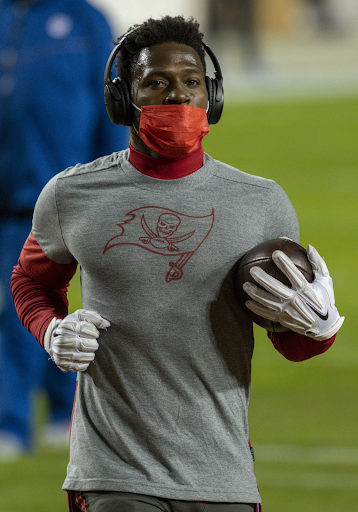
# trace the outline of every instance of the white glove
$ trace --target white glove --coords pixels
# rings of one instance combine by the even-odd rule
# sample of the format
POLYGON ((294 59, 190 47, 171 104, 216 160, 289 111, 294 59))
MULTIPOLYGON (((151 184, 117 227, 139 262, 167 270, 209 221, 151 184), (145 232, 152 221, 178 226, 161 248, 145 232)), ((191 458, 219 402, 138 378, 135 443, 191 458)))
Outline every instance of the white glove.
POLYGON ((267 319, 277 322, 293 331, 310 337, 318 341, 327 340, 337 333, 344 321, 344 317, 340 317, 335 304, 332 279, 329 274, 326 264, 315 248, 309 245, 307 251, 308 258, 312 266, 315 278, 313 282, 309 283, 289 258, 281 250, 274 251, 272 258, 279 269, 284 273, 291 283, 292 288, 290 288, 268 274, 259 267, 251 267, 250 273, 257 283, 261 285, 266 291, 261 290, 255 285, 248 282, 244 283, 243 288, 248 295, 253 299, 246 302, 246 306, 254 313, 267 319))
POLYGON ((68 315, 62 320, 54 318, 46 329, 43 342, 44 347, 58 367, 64 372, 70 371, 74 372, 86 370, 95 357, 95 353, 99 346, 97 342, 100 333, 97 328, 101 329, 105 329, 110 326, 110 322, 104 319, 96 312, 80 309, 75 312, 68 315))

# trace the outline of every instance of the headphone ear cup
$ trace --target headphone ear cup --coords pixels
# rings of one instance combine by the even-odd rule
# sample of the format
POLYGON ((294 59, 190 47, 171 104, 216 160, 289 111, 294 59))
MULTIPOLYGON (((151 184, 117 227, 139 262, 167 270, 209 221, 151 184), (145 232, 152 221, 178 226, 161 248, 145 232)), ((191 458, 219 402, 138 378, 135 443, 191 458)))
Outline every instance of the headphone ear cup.
POLYGON ((117 124, 115 120, 115 116, 114 111, 115 107, 114 104, 114 96, 116 93, 113 89, 115 88, 114 87, 113 83, 106 83, 104 89, 104 100, 108 116, 113 124, 117 124))
POLYGON ((130 126, 132 122, 130 96, 129 87, 126 81, 120 78, 116 78, 111 82, 107 83, 105 86, 104 95, 105 103, 108 115, 113 124, 120 124, 126 126, 130 126))
POLYGON ((205 78, 207 89, 208 89, 209 107, 207 114, 209 124, 216 124, 220 119, 222 113, 224 101, 222 81, 220 79, 212 78, 206 76, 205 78))
POLYGON ((205 81, 208 94, 208 99, 209 107, 208 105, 207 116, 208 122, 210 125, 212 115, 214 98, 213 84, 213 80, 209 77, 205 75, 205 81))

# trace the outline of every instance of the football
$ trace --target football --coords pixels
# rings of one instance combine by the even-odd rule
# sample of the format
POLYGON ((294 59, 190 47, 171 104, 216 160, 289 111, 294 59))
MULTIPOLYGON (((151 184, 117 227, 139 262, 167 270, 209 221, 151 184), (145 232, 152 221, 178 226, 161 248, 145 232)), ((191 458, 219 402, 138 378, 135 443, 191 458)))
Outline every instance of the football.
MULTIPOLYGON (((290 287, 291 283, 276 265, 272 259, 272 254, 275 250, 279 250, 285 253, 293 262, 307 280, 308 282, 312 282, 314 278, 313 270, 307 256, 306 250, 301 246, 290 239, 284 237, 263 242, 252 249, 241 258, 238 264, 236 275, 236 286, 240 301, 244 304, 246 301, 251 299, 243 290, 242 285, 248 281, 253 283, 259 286, 250 274, 250 269, 255 266, 261 267, 266 272, 286 285, 290 287)), ((249 315, 256 324, 270 331, 280 332, 289 330, 277 322, 270 321, 255 314, 246 308, 249 315)))

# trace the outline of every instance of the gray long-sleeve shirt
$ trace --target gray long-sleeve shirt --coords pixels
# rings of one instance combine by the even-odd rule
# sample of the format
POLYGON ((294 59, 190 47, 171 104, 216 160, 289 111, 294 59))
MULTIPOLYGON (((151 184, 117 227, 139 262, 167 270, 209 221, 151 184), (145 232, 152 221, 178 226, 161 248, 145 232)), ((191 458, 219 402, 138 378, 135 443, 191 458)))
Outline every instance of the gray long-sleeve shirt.
POLYGON ((34 214, 33 233, 46 256, 57 263, 70 263, 74 258, 80 263, 83 307, 96 311, 111 322, 111 327, 100 335, 95 361, 86 372, 79 374, 71 437, 70 458, 64 489, 79 490, 117 490, 184 500, 241 502, 254 503, 260 502, 248 440, 248 411, 253 341, 252 322, 236 298, 234 280, 235 264, 242 255, 262 241, 283 236, 299 241, 298 223, 293 207, 283 190, 273 181, 248 175, 205 155, 203 167, 191 175, 175 180, 160 180, 143 175, 130 164, 128 150, 64 171, 51 180, 40 195, 34 214))

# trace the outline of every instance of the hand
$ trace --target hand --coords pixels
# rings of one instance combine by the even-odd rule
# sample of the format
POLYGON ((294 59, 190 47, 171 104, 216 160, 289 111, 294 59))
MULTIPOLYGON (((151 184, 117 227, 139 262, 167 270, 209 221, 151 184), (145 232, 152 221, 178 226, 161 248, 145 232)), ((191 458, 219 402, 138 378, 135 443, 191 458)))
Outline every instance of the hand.
POLYGON ((248 295, 253 299, 246 302, 246 306, 257 315, 279 323, 293 331, 310 337, 318 341, 327 340, 337 333, 344 321, 344 317, 340 317, 335 304, 333 285, 326 264, 315 248, 309 245, 307 251, 308 258, 312 266, 315 278, 310 284, 288 257, 281 251, 274 251, 272 258, 280 270, 284 273, 291 283, 291 289, 269 275, 259 267, 253 267, 250 272, 255 281, 268 291, 261 290, 255 285, 248 282, 244 283, 243 288, 248 295))
POLYGON ((70 371, 74 372, 86 370, 95 357, 95 353, 99 346, 97 342, 100 333, 97 328, 101 329, 105 329, 110 326, 110 322, 104 319, 96 312, 80 309, 75 312, 67 316, 61 320, 54 317, 47 328, 44 337, 44 347, 58 367, 64 372, 70 371))

